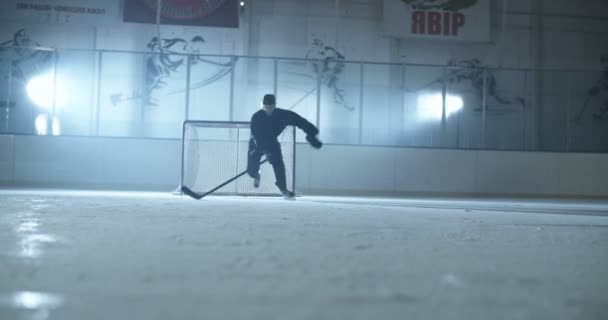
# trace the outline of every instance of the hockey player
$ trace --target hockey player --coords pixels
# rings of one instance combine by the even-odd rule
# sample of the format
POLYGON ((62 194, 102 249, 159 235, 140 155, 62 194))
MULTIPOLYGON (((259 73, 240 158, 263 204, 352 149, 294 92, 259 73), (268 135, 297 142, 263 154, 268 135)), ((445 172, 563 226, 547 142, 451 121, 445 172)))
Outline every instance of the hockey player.
POLYGON ((249 143, 247 170, 249 176, 254 179, 254 187, 259 187, 260 181, 259 169, 261 156, 264 154, 273 167, 276 181, 276 185, 286 199, 293 199, 294 192, 287 190, 285 169, 280 144, 277 139, 278 137, 286 127, 292 125, 297 127, 306 133, 306 139, 313 148, 318 149, 322 148, 322 143, 317 137, 319 130, 311 123, 293 111, 276 108, 276 97, 272 94, 267 94, 263 96, 262 109, 254 113, 250 121, 251 137, 249 143))

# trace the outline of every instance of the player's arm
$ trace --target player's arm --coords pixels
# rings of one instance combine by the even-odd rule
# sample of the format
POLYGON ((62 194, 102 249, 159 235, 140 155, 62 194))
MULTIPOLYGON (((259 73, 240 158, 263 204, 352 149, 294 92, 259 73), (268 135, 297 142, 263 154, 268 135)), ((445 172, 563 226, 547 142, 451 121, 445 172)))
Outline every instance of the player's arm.
POLYGON ((306 139, 310 145, 317 149, 322 148, 322 143, 317 137, 319 130, 311 123, 307 120, 296 113, 292 111, 287 110, 285 114, 286 125, 293 125, 297 127, 306 133, 306 139))

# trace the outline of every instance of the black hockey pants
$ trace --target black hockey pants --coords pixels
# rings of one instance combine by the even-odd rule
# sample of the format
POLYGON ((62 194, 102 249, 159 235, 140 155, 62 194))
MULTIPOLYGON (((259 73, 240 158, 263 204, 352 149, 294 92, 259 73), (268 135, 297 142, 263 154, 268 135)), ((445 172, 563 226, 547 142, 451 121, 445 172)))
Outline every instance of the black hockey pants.
POLYGON ((286 190, 286 178, 285 167, 282 155, 281 147, 279 141, 274 141, 268 144, 268 146, 263 150, 258 147, 254 139, 252 137, 249 142, 247 170, 249 177, 255 178, 259 172, 261 157, 265 154, 273 168, 276 181, 276 186, 281 190, 286 190))

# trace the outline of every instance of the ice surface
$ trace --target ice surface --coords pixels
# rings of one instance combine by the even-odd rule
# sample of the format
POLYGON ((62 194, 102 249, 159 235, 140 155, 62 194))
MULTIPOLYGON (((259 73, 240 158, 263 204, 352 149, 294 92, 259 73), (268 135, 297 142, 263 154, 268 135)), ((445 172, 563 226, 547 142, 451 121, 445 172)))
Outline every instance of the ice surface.
POLYGON ((426 319, 608 319, 608 203, 600 201, 433 199, 405 199, 302 197, 293 202, 277 198, 210 197, 197 201, 185 196, 157 193, 0 190, 0 319, 426 319))

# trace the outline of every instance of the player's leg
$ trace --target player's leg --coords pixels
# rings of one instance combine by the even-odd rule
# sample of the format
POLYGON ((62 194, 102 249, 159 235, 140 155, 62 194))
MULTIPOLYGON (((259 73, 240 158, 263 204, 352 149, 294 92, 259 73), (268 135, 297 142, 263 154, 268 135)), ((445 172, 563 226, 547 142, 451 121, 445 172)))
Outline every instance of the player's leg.
POLYGON ((286 178, 285 167, 282 155, 280 144, 277 142, 275 145, 274 143, 272 147, 268 152, 267 156, 273 168, 275 175, 276 182, 275 183, 283 195, 287 199, 292 199, 295 195, 293 192, 288 190, 286 184, 286 178))
POLYGON ((258 188, 260 184, 260 176, 259 172, 260 166, 260 160, 263 154, 263 153, 257 146, 253 138, 251 138, 249 142, 248 154, 247 171, 248 175, 253 178, 253 183, 255 188, 258 188))

